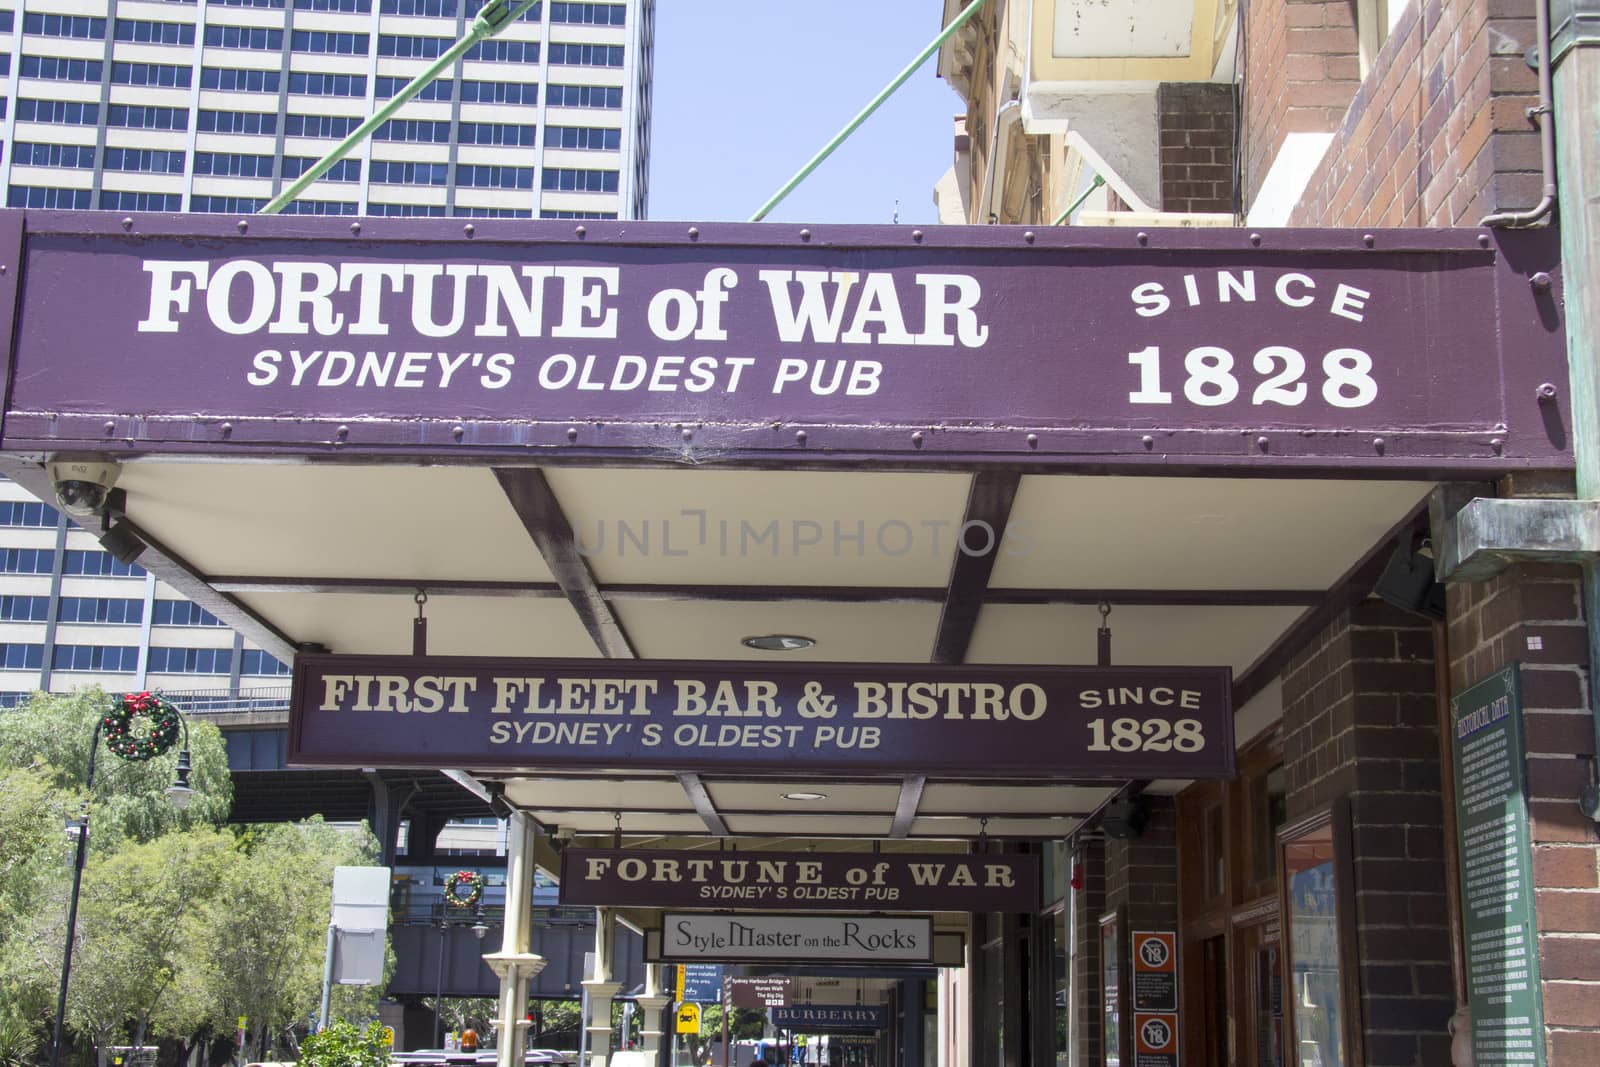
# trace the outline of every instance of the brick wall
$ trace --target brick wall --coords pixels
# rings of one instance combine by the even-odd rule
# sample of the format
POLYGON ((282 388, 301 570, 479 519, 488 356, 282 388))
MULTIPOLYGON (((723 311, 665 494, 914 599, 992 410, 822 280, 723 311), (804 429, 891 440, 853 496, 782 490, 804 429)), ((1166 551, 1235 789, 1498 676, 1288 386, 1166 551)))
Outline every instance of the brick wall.
POLYGON ((1150 796, 1145 798, 1149 817, 1143 833, 1137 838, 1106 841, 1105 846, 1105 913, 1127 904, 1128 933, 1136 929, 1176 929, 1178 917, 1177 810, 1175 797, 1150 796))
POLYGON ((1336 130, 1360 82, 1356 37, 1350 0, 1267 0, 1247 5, 1244 53, 1244 181, 1247 204, 1255 196, 1286 135, 1292 132, 1330 132, 1336 130))
POLYGON ((1454 1009, 1449 922, 1443 875, 1444 838, 1432 625, 1374 600, 1345 612, 1293 659, 1285 672, 1283 729, 1288 815, 1291 822, 1342 798, 1348 801, 1351 820, 1355 920, 1365 1064, 1380 1067, 1449 1063, 1447 1023, 1454 1009))
POLYGON ((1594 754, 1594 738, 1587 703, 1587 648, 1577 567, 1547 565, 1514 567, 1489 582, 1449 588, 1452 690, 1459 692, 1510 663, 1520 662, 1527 768, 1548 1058, 1552 1067, 1600 1063, 1600 856, 1594 823, 1579 812, 1575 800, 1587 776, 1586 760, 1594 754))
POLYGON ((1336 136, 1291 219, 1292 225, 1471 226, 1490 211, 1531 207, 1540 197, 1538 137, 1524 110, 1537 101, 1537 78, 1522 57, 1534 39, 1534 0, 1419 0, 1408 7, 1374 60, 1372 71, 1335 127, 1336 136))
POLYGON ((1100 933, 1097 920, 1106 910, 1106 866, 1103 846, 1098 843, 1084 845, 1080 855, 1083 881, 1082 888, 1074 891, 1077 921, 1076 936, 1076 970, 1075 979, 1076 1003, 1074 1007, 1073 1034, 1078 1046, 1081 1064, 1100 1064, 1103 1001, 1101 990, 1100 933))
POLYGON ((1234 208, 1233 188, 1235 117, 1234 89, 1231 85, 1200 83, 1164 83, 1158 87, 1157 98, 1160 150, 1161 210, 1172 212, 1231 212, 1234 208))

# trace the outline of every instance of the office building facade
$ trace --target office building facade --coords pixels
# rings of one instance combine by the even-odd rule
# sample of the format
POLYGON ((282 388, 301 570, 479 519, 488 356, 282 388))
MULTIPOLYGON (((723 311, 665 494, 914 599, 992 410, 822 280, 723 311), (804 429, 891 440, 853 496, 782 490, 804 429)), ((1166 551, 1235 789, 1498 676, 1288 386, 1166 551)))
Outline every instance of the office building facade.
MULTIPOLYGON (((5 0, 0 12, 3 136, 0 169, 10 207, 252 213, 299 176, 467 33, 484 0, 104 0, 5 0)), ((308 214, 552 218, 641 218, 646 208, 653 0, 593 3, 544 1, 493 37, 479 43, 284 210, 308 214)))

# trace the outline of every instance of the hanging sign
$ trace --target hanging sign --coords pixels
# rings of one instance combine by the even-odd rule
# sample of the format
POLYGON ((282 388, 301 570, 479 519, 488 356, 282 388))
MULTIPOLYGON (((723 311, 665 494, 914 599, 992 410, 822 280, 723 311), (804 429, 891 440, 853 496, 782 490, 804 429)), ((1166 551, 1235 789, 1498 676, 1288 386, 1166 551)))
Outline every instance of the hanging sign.
POLYGON ((810 910, 1029 912, 1037 910, 1040 897, 1039 857, 1025 854, 796 853, 623 850, 568 848, 561 855, 560 903, 583 906, 690 907, 729 906, 810 910))
POLYGON ((1538 403, 1537 385, 1565 376, 1559 285, 1533 292, 1526 278, 1554 266, 1552 237, 1476 230, 1326 231, 1154 230, 994 227, 823 227, 814 232, 777 226, 477 221, 383 220, 355 237, 345 219, 253 218, 246 235, 232 218, 142 215, 134 227, 89 213, 8 214, 0 261, 21 265, 21 288, 2 444, 8 451, 101 448, 113 440, 146 452, 512 455, 539 461, 542 452, 609 457, 787 458, 981 456, 1028 464, 1086 460, 1291 469, 1313 460, 1384 468, 1440 459, 1487 470, 1570 464, 1560 406, 1538 403))
POLYGON ((680 1004, 676 1013, 676 1022, 675 1033, 680 1034, 699 1034, 701 1026, 701 1009, 699 1004, 693 1002, 680 1004))
POLYGON ((544 766, 597 769, 917 774, 1044 778, 1219 778, 1235 773, 1230 671, 1222 667, 1095 667, 721 663, 304 655, 295 659, 289 742, 289 764, 394 767, 522 768, 544 766))
POLYGON ((678 967, 683 979, 681 992, 678 999, 698 1003, 718 1003, 721 997, 723 978, 721 966, 716 964, 685 964, 678 967))
POLYGON ((1174 932, 1134 931, 1132 935, 1132 953, 1131 958, 1134 981, 1133 992, 1135 1011, 1177 1011, 1176 937, 1174 932))
POLYGON ((658 946, 661 961, 700 960, 767 962, 825 962, 867 964, 909 964, 934 962, 933 921, 924 917, 897 917, 817 915, 698 914, 664 913, 658 946))
POLYGON ((789 977, 773 976, 729 976, 722 987, 726 998, 734 1008, 757 1009, 764 1010, 771 1007, 788 1004, 795 994, 795 980, 789 977))
POLYGON ((1477 1064, 1513 1062, 1541 1065, 1546 1062, 1537 927, 1518 668, 1513 664, 1455 697, 1451 703, 1452 741, 1457 842, 1462 868, 1460 890, 1473 1047, 1477 1064))
POLYGON ((771 1009, 769 1016, 774 1027, 793 1031, 802 1030, 810 1032, 830 1032, 838 1030, 881 1030, 887 1027, 888 1015, 886 1008, 881 1005, 791 1005, 771 1009))

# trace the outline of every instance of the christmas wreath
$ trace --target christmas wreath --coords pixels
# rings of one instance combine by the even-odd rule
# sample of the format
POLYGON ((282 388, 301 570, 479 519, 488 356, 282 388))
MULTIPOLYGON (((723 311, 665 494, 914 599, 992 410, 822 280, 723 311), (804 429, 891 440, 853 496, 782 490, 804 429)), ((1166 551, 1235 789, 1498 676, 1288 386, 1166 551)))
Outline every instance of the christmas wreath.
POLYGON ((484 886, 484 879, 477 871, 459 870, 448 877, 445 882, 445 897, 447 904, 460 908, 469 908, 475 906, 481 899, 484 886), (466 886, 468 891, 464 896, 457 891, 462 886, 466 886))
POLYGON ((146 691, 122 695, 104 716, 101 723, 108 748, 124 760, 142 762, 170 751, 179 736, 181 724, 179 711, 158 694, 146 691), (140 718, 149 719, 147 729, 135 730, 135 721, 140 718))

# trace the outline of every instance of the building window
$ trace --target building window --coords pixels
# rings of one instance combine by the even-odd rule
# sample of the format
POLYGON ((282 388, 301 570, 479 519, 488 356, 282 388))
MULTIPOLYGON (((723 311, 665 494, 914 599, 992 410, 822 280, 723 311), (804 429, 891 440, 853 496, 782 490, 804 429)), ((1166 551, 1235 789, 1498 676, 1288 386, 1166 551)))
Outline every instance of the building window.
POLYGON ((343 138, 359 126, 361 119, 351 117, 319 116, 290 114, 285 117, 285 135, 312 138, 343 138))
POLYGON ((619 68, 623 66, 625 49, 621 46, 571 43, 551 43, 549 61, 551 65, 619 68))
POLYGON ((115 25, 115 40, 123 42, 192 46, 195 39, 195 29, 192 24, 168 22, 119 19, 115 25))
POLYGON ((259 178, 272 178, 274 160, 273 156, 228 153, 195 152, 194 174, 201 175, 259 178))
POLYGON ((436 58, 448 49, 454 42, 451 38, 437 37, 380 35, 378 45, 378 55, 384 57, 431 59, 436 58))
POLYGON ((266 652, 257 650, 243 650, 241 658, 241 675, 286 675, 291 673, 288 666, 266 652))
POLYGON ((296 199, 283 207, 281 214, 344 216, 352 216, 357 214, 358 204, 352 201, 331 201, 296 199))
POLYGON ((373 139, 379 141, 398 142, 449 143, 450 122, 440 120, 402 119, 392 119, 382 124, 373 134, 373 139))
POLYGON ((58 645, 54 650, 52 658, 52 668, 56 670, 74 671, 135 672, 138 667, 139 649, 135 646, 58 645))
POLYGON ((7 203, 9 207, 18 207, 84 210, 89 209, 91 202, 90 190, 53 187, 23 186, 13 185, 9 188, 7 203))
MULTIPOLYGON (((542 3, 535 3, 519 17, 519 21, 538 23, 541 17, 542 3)), ((486 0, 467 0, 466 14, 469 19, 477 15, 485 6, 486 0)))
POLYGON ((284 0, 207 0, 207 3, 212 5, 251 8, 274 9, 284 9, 284 0))
MULTIPOLYGON (((368 215, 374 217, 444 217, 446 213, 443 205, 417 204, 394 204, 375 202, 368 205, 368 215)), ((373 165, 375 170, 379 164, 375 161, 373 165)))
POLYGON ((99 105, 95 103, 24 99, 17 100, 16 117, 18 121, 30 121, 44 123, 70 125, 97 125, 99 116, 99 105))
POLYGON ((152 647, 149 651, 149 672, 154 673, 176 673, 227 674, 231 672, 231 660, 232 650, 228 648, 178 648, 152 647))
POLYGON ((52 14, 29 13, 24 15, 24 33, 50 37, 103 40, 105 36, 106 22, 105 18, 52 14))
POLYGON ((50 598, 45 596, 0 596, 0 620, 11 622, 47 622, 50 598))
POLYGON ((545 138, 545 147, 550 148, 589 150, 620 150, 620 129, 613 128, 568 127, 553 126, 546 129, 545 138))
POLYGON ((357 55, 364 56, 368 54, 369 44, 369 35, 364 33, 295 30, 292 35, 292 47, 295 52, 318 54, 357 55))
POLYGON ((366 14, 371 14, 371 0, 294 0, 294 9, 301 10, 366 14))
POLYGON ((11 670, 40 670, 43 662, 43 646, 39 644, 22 644, 8 643, 0 645, 0 669, 11 670))
POLYGON ((1288 948, 1287 989, 1292 991, 1291 1033, 1285 1047, 1298 1050, 1299 1061, 1331 1066, 1348 1064, 1350 1019, 1344 981, 1355 961, 1343 959, 1341 931, 1348 928, 1350 903, 1338 890, 1348 866, 1348 810, 1340 805, 1285 829, 1280 836, 1282 877, 1280 910, 1288 948))
POLYGON ((258 211, 266 203, 265 199, 225 196, 193 195, 190 201, 190 211, 200 213, 252 214, 258 211))
POLYGON ((81 550, 67 549, 65 555, 63 572, 69 575, 123 577, 143 577, 146 573, 144 568, 136 564, 126 564, 119 561, 103 550, 81 550))
MULTIPOLYGON (((421 100, 452 101, 454 82, 450 79, 440 79, 430 83, 418 92, 412 99, 421 100)), ((379 99, 391 99, 413 79, 390 76, 378 76, 375 81, 375 96, 379 99)))
POLYGON ((551 23, 621 26, 625 24, 626 8, 622 4, 559 2, 552 4, 551 15, 551 23))
POLYGON ((428 163, 373 160, 371 167, 371 182, 377 184, 425 185, 442 186, 448 183, 448 165, 444 163, 428 163))
POLYGON ((224 25, 206 26, 204 41, 206 46, 249 50, 282 51, 283 31, 278 29, 224 25))
POLYGON ((457 207, 455 215, 459 217, 484 218, 532 218, 532 209, 519 208, 478 207, 457 207))
POLYGON ((108 125, 114 127, 187 131, 189 112, 185 109, 165 107, 111 104, 108 109, 108 125))
POLYGON ((101 190, 99 207, 103 210, 136 211, 181 212, 182 194, 101 190))
POLYGON ((154 602, 152 613, 152 624, 163 626, 189 626, 221 627, 225 624, 220 619, 191 602, 166 599, 159 599, 154 602))
POLYGON ((111 80, 113 84, 176 88, 187 88, 191 87, 193 68, 188 66, 142 63, 113 62, 111 80))
POLYGON ((533 168, 498 165, 478 165, 457 164, 457 187, 512 189, 533 189, 533 168))
POLYGON ((10 10, 0 11, 0 33, 11 33, 14 27, 14 13, 10 10))
POLYGON ((622 105, 622 89, 617 87, 566 85, 551 85, 548 92, 547 105, 553 107, 576 107, 606 109, 620 109, 622 105))
POLYGON ((0 549, 0 572, 14 574, 47 574, 52 571, 54 562, 54 551, 49 549, 0 549))
POLYGON ((72 623, 140 624, 143 620, 143 600, 123 598, 61 597, 57 618, 63 623, 72 623))
POLYGON ((543 219, 560 220, 615 220, 619 215, 615 212, 542 209, 539 217, 543 219))
POLYGON ((462 100, 466 102, 534 105, 538 103, 539 86, 535 83, 501 82, 462 81, 462 100))
POLYGON ((278 115, 269 113, 202 110, 198 114, 197 127, 198 131, 228 134, 276 134, 278 115))
POLYGON ((542 188, 551 191, 565 191, 615 193, 619 187, 619 172, 612 170, 592 170, 546 167, 543 173, 542 188))
POLYGON ((60 513, 53 507, 38 501, 0 501, 0 526, 47 528, 57 526, 60 513))
POLYGON ((102 77, 102 61, 78 59, 25 55, 22 60, 19 76, 32 79, 98 83, 102 77))
POLYGON ((462 122, 459 127, 458 140, 460 144, 499 145, 530 147, 536 145, 536 127, 532 125, 513 125, 493 123, 462 122))
POLYGON ((167 150, 109 147, 105 149, 104 169, 115 171, 182 174, 185 166, 185 152, 181 150, 167 150))
POLYGON ((494 62, 539 63, 540 42, 491 39, 480 42, 466 53, 465 59, 494 62))
POLYGON ((458 10, 457 0, 381 0, 380 12, 385 15, 398 15, 454 18, 458 10))
POLYGON ((310 73, 290 73, 289 92, 297 95, 354 97, 366 95, 366 75, 310 73))
MULTIPOLYGON (((317 180, 333 182, 360 182, 361 159, 357 158, 346 158, 335 163, 317 180)), ((320 160, 310 157, 286 157, 284 159, 283 176, 286 180, 299 178, 313 167, 320 160)))
POLYGON ((228 68, 204 68, 201 73, 201 88, 226 91, 275 93, 279 91, 280 75, 278 71, 249 70, 228 68))

